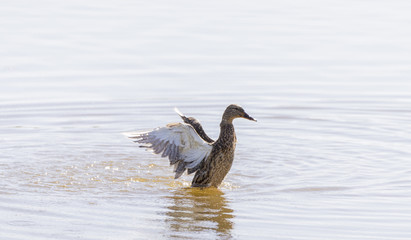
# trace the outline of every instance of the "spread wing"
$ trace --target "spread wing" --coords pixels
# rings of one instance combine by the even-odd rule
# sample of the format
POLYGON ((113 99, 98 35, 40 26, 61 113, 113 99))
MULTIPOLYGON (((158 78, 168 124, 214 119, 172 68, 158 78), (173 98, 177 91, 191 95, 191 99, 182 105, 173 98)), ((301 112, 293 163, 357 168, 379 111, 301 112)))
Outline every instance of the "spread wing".
POLYGON ((209 137, 205 132, 201 124, 198 120, 193 117, 187 117, 176 108, 175 107, 175 112, 182 118, 185 123, 191 125, 196 131, 199 136, 204 140, 209 143, 213 143, 215 141, 209 137))
POLYGON ((183 123, 176 123, 174 124, 169 124, 165 127, 157 128, 151 131, 145 132, 126 133, 125 135, 132 139, 136 142, 141 144, 141 147, 145 147, 151 149, 156 154, 161 154, 162 157, 168 157, 170 161, 170 165, 174 165, 175 179, 179 178, 185 171, 187 168, 188 175, 198 170, 201 162, 208 157, 212 149, 211 145, 203 140, 197 133, 191 125, 183 123))

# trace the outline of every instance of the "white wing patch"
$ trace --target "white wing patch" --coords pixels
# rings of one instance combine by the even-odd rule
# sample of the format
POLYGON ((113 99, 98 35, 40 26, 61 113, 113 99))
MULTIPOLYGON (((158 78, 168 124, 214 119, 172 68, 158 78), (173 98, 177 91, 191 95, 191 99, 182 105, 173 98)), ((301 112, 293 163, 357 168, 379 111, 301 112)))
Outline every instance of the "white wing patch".
POLYGON ((162 157, 168 157, 170 161, 170 165, 174 165, 175 178, 180 177, 185 171, 187 168, 188 174, 190 174, 198 170, 202 161, 208 157, 212 149, 211 145, 203 140, 197 133, 191 125, 183 123, 176 123, 172 124, 168 124, 166 127, 162 127, 146 132, 139 132, 125 133, 126 136, 135 140, 135 142, 142 144, 141 147, 145 147, 151 149, 156 154, 161 154, 162 157))

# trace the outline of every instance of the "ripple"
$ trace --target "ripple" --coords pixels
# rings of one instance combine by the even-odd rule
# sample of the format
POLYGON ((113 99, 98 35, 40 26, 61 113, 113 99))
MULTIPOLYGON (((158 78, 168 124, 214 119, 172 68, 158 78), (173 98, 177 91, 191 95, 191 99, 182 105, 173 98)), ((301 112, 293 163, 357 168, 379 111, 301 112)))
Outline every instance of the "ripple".
POLYGON ((310 187, 296 188, 292 188, 280 190, 280 191, 285 192, 321 192, 340 191, 348 190, 352 189, 347 187, 333 186, 320 186, 318 187, 310 187))

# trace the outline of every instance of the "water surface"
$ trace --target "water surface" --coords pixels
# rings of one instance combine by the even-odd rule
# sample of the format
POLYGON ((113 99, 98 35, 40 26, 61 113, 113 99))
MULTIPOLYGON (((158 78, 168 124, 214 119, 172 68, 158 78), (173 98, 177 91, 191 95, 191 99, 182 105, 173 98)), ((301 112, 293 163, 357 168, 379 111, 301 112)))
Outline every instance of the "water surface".
POLYGON ((387 3, 383 1, 309 1, 278 2, 264 1, 151 2, 121 1, 6 1, 0 11, 0 85, 0 239, 362 239, 409 239, 411 235, 411 149, 411 56, 410 3, 406 1, 387 3), (257 123, 241 119, 235 120, 238 142, 233 167, 220 188, 202 190, 189 188, 192 175, 175 180, 168 161, 143 150, 120 134, 124 132, 149 129, 181 120, 172 110, 176 106, 187 115, 197 117, 212 138, 217 138, 222 111, 231 103, 241 104, 250 115, 258 119, 257 123))

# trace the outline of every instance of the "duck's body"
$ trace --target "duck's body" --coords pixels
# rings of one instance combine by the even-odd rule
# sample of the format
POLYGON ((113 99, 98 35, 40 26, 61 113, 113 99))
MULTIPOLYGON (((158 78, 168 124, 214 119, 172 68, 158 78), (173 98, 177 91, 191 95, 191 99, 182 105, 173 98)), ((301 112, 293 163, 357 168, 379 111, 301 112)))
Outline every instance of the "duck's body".
POLYGON ((129 138, 137 139, 136 142, 144 144, 152 144, 144 147, 152 148, 155 154, 162 153, 162 157, 169 157, 171 165, 175 165, 176 178, 180 177, 187 169, 188 174, 195 173, 192 183, 192 187, 218 187, 221 183, 231 168, 234 158, 234 154, 236 143, 236 137, 234 127, 232 122, 236 118, 240 117, 255 121, 238 105, 229 105, 224 113, 220 125, 220 133, 219 138, 215 141, 208 137, 205 133, 199 121, 192 117, 188 118, 177 111, 185 123, 170 124, 165 127, 155 129, 149 132, 129 134, 129 138))
POLYGON ((212 144, 213 147, 211 152, 207 159, 203 161, 195 175, 192 182, 192 187, 207 187, 209 186, 218 187, 221 183, 231 168, 234 158, 234 153, 236 145, 236 137, 233 124, 222 124, 220 131, 220 136, 217 141, 212 144))

